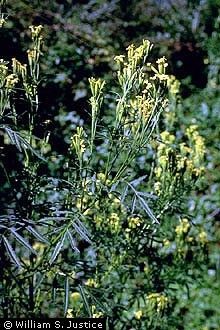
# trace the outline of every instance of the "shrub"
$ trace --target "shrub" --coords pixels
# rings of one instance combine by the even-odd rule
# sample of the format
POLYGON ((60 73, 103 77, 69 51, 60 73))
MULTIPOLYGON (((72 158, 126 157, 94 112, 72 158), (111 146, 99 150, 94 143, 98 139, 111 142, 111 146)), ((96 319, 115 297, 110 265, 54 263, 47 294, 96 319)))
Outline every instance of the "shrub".
POLYGON ((209 238, 202 224, 195 225, 186 208, 187 196, 202 173, 201 167, 205 151, 204 142, 195 125, 179 130, 176 109, 182 107, 177 103, 179 83, 166 72, 167 62, 164 57, 158 59, 155 65, 148 61, 152 45, 145 39, 139 47, 130 44, 125 55, 115 56, 115 62, 119 70, 113 74, 118 85, 112 93, 108 91, 104 79, 89 78, 91 94, 90 100, 91 114, 89 127, 85 124, 79 125, 72 136, 64 137, 69 143, 68 155, 63 157, 64 169, 58 169, 59 176, 49 176, 51 163, 57 161, 59 167, 58 155, 50 152, 49 135, 40 138, 36 129, 39 109, 38 89, 40 82, 39 61, 42 50, 41 26, 31 26, 31 35, 33 44, 28 53, 27 66, 13 58, 11 65, 2 60, 0 64, 1 84, 1 128, 5 150, 10 142, 19 149, 19 167, 16 173, 10 173, 1 158, 4 174, 8 181, 3 191, 10 191, 11 200, 5 202, 0 224, 1 236, 1 294, 2 316, 50 316, 96 316, 108 316, 116 330, 131 327, 141 328, 170 329, 179 327, 181 310, 176 292, 186 292, 200 274, 207 256, 207 245, 209 238), (18 114, 19 102, 24 101, 24 114, 18 114))

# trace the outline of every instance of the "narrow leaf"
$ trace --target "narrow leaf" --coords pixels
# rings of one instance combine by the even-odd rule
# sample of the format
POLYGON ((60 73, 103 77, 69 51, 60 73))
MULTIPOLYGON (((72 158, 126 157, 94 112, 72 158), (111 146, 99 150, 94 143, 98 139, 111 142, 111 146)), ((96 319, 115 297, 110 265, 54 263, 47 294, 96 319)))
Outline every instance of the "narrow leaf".
POLYGON ((82 230, 84 232, 88 235, 86 236, 90 236, 90 233, 89 232, 83 223, 78 219, 76 219, 76 221, 79 226, 82 230))
POLYGON ((138 195, 153 199, 155 200, 158 199, 158 196, 154 195, 150 193, 142 192, 141 193, 139 190, 138 195))
POLYGON ((46 244, 49 244, 49 241, 43 236, 32 227, 31 226, 27 226, 26 228, 31 234, 40 241, 46 244))
POLYGON ((20 268, 21 268, 21 264, 14 250, 10 244, 6 237, 3 236, 4 245, 5 245, 7 251, 12 262, 20 268))
POLYGON ((12 143, 12 144, 16 144, 16 142, 14 138, 14 136, 11 131, 7 128, 5 128, 5 130, 7 133, 12 143))
POLYGON ((123 193, 121 194, 121 198, 120 199, 121 203, 123 203, 125 199, 128 192, 128 186, 126 186, 123 193))
POLYGON ((49 261, 49 264, 52 265, 52 264, 55 260, 57 257, 63 246, 66 235, 66 233, 65 233, 62 238, 56 245, 52 254, 49 261))
POLYGON ((78 253, 80 253, 79 249, 76 247, 75 241, 70 231, 68 229, 67 231, 67 235, 69 239, 71 247, 72 247, 72 249, 78 253))
POLYGON ((22 150, 21 145, 19 140, 19 136, 14 132, 14 135, 15 143, 19 151, 22 152, 22 150))
POLYGON ((68 309, 69 301, 69 279, 66 275, 64 286, 65 293, 64 302, 64 315, 66 315, 68 309))
POLYGON ((35 295, 37 291, 43 281, 45 277, 46 273, 42 273, 44 274, 39 274, 39 278, 37 280, 35 284, 34 293, 35 295))
POLYGON ((84 303, 86 309, 89 315, 89 317, 92 317, 92 315, 89 305, 88 301, 85 294, 84 288, 80 285, 79 286, 80 293, 84 303))
POLYGON ((29 243, 19 234, 18 233, 14 228, 10 228, 10 230, 16 239, 25 247, 32 253, 36 255, 38 254, 36 252, 29 243))
POLYGON ((136 195, 134 195, 132 200, 131 211, 132 215, 134 213, 136 205, 136 198, 137 200, 136 195))
POLYGON ((147 176, 148 175, 143 175, 145 176, 142 176, 136 179, 129 183, 132 184, 134 187, 137 186, 143 181, 144 181, 144 180, 147 176))
POLYGON ((137 195, 138 198, 140 203, 144 209, 145 211, 152 220, 158 224, 159 224, 159 221, 158 221, 149 207, 147 203, 141 196, 137 195))
POLYGON ((93 243, 91 241, 84 231, 74 222, 73 221, 72 225, 76 232, 86 241, 91 244, 93 243))

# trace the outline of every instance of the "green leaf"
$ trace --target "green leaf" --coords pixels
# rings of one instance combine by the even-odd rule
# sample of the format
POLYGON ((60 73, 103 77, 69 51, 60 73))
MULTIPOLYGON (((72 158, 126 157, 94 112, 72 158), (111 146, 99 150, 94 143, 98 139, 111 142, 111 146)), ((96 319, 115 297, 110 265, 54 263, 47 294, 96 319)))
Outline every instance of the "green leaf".
POLYGON ((5 131, 8 135, 10 139, 12 144, 16 145, 16 146, 21 153, 22 151, 22 149, 28 149, 35 155, 40 159, 44 161, 46 161, 46 159, 39 154, 36 150, 34 150, 27 140, 22 137, 19 133, 14 131, 9 127, 5 125, 2 125, 1 128, 5 130, 5 131))
POLYGON ((158 224, 159 224, 159 221, 158 221, 149 207, 146 201, 138 194, 137 195, 137 196, 139 200, 139 202, 145 211, 148 215, 153 221, 154 222, 158 224))
POLYGON ((89 314, 89 317, 92 317, 92 315, 89 305, 84 289, 81 285, 79 285, 79 289, 81 296, 83 300, 84 305, 88 314, 89 314))
POLYGON ((69 301, 69 279, 66 275, 64 286, 65 293, 64 302, 64 315, 66 315, 68 309, 69 301))
POLYGON ((73 250, 77 252, 78 253, 80 253, 79 249, 77 248, 73 237, 70 231, 68 229, 67 231, 67 235, 69 239, 70 244, 73 250))
POLYGON ((55 247, 49 261, 49 264, 52 265, 52 264, 55 260, 60 252, 62 248, 66 237, 66 233, 65 233, 60 241, 59 240, 55 247))
POLYGON ((72 225, 76 232, 86 241, 91 244, 92 244, 92 242, 88 236, 87 237, 87 233, 84 232, 84 228, 81 227, 74 222, 73 221, 72 225))
POLYGON ((14 236, 17 241, 18 241, 26 248, 32 253, 36 255, 38 254, 36 252, 29 243, 19 234, 18 233, 14 228, 9 228, 11 232, 14 236))
POLYGON ((31 234, 40 241, 46 244, 49 244, 49 241, 43 236, 32 227, 31 226, 27 226, 26 228, 31 234))
POLYGON ((147 175, 143 175, 145 176, 142 176, 130 182, 130 183, 133 187, 137 186, 146 179, 147 175))
POLYGON ((5 236, 3 236, 3 238, 4 244, 11 260, 14 264, 20 268, 22 267, 20 262, 14 250, 5 236))

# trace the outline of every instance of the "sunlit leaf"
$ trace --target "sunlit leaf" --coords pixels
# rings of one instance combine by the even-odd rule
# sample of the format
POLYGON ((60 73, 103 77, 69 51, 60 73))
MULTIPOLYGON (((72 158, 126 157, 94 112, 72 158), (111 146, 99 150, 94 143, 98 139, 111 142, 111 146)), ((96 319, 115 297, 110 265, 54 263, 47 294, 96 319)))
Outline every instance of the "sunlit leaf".
POLYGON ((64 300, 64 315, 66 315, 68 309, 69 301, 69 280, 68 276, 66 276, 64 286, 65 293, 64 300))
POLYGON ((78 253, 80 253, 80 252, 75 243, 75 241, 70 231, 68 229, 67 231, 67 235, 69 239, 70 244, 72 248, 72 249, 78 253))
POLYGON ((49 264, 52 265, 52 264, 55 260, 60 252, 63 246, 65 240, 66 234, 66 232, 62 237, 60 241, 59 240, 55 247, 49 261, 49 264))
POLYGON ((6 249, 11 260, 14 264, 20 268, 21 268, 21 264, 14 250, 5 236, 3 236, 4 246, 5 244, 6 249))
POLYGON ((26 248, 32 253, 36 255, 37 254, 36 252, 28 242, 13 228, 10 228, 11 233, 13 234, 16 239, 17 240, 26 248))
POLYGON ((83 287, 80 285, 79 284, 79 289, 84 305, 87 312, 90 318, 91 316, 92 318, 92 315, 88 301, 83 287))
POLYGON ((27 226, 26 229, 36 238, 40 241, 46 244, 49 244, 49 241, 37 231, 32 227, 31 226, 27 226))

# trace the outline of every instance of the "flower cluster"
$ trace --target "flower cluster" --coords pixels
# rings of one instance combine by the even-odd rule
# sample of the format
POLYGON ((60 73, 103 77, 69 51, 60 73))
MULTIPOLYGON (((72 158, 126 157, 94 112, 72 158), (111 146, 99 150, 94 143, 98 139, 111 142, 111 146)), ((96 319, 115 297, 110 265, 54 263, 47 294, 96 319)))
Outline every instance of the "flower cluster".
POLYGON ((103 216, 99 214, 95 214, 94 217, 94 221, 96 225, 96 227, 101 229, 105 231, 109 231, 113 234, 114 234, 121 230, 121 225, 120 216, 115 212, 111 212, 107 218, 103 218, 103 216))
POLYGON ((31 31, 31 36, 33 43, 32 48, 28 50, 27 51, 30 74, 32 78, 35 83, 38 81, 39 75, 39 59, 42 52, 43 39, 42 34, 42 29, 43 29, 42 25, 38 25, 40 26, 31 26, 29 27, 31 31))
POLYGON ((141 61, 144 63, 147 56, 153 45, 151 45, 149 40, 143 40, 143 44, 136 48, 133 44, 128 46, 127 51, 127 63, 125 60, 126 57, 123 55, 116 56, 114 59, 117 64, 119 68, 118 74, 119 82, 122 86, 124 84, 124 80, 127 79, 128 81, 136 74, 137 68, 141 61))
POLYGON ((132 217, 128 218, 128 228, 130 229, 134 229, 138 227, 143 223, 143 219, 139 218, 141 217, 135 216, 137 217, 132 217))
POLYGON ((167 85, 168 78, 169 80, 169 75, 166 74, 166 69, 168 65, 167 61, 165 57, 161 57, 163 58, 159 58, 156 62, 158 66, 157 67, 157 68, 150 63, 147 64, 151 69, 154 73, 154 75, 149 78, 152 80, 159 80, 161 82, 165 82, 167 85))
POLYGON ((195 166, 196 166, 197 170, 199 170, 200 166, 201 160, 203 160, 205 153, 205 146, 204 139, 199 135, 198 130, 198 126, 196 125, 192 125, 186 130, 186 134, 190 142, 192 151, 192 157, 191 157, 195 166))
POLYGON ((189 254, 194 256, 194 258, 200 258, 205 256, 202 253, 201 247, 205 247, 208 242, 208 237, 206 232, 203 226, 195 227, 197 226, 192 226, 187 218, 182 218, 184 219, 180 219, 179 224, 175 228, 175 234, 173 240, 165 238, 163 241, 163 244, 161 252, 167 254, 174 253, 177 257, 178 260, 184 260, 187 256, 189 254))
POLYGON ((177 235, 177 236, 181 236, 188 233, 188 232, 190 228, 190 224, 188 220, 189 219, 183 218, 185 219, 180 220, 180 224, 176 227, 175 231, 177 235))
POLYGON ((94 279, 90 278, 85 282, 85 285, 90 287, 97 288, 98 286, 98 284, 94 279))
POLYGON ((98 117, 103 100, 103 90, 105 83, 105 81, 103 81, 100 79, 96 79, 93 77, 89 79, 90 88, 92 95, 90 99, 90 102, 92 110, 92 114, 91 133, 90 148, 91 154, 93 149, 95 136, 96 134, 96 130, 98 119, 98 117))
POLYGON ((177 97, 176 96, 179 92, 180 86, 180 82, 174 77, 176 76, 170 75, 167 80, 167 83, 169 94, 173 96, 173 97, 177 97))
POLYGON ((7 89, 11 91, 14 87, 18 81, 18 77, 14 74, 9 74, 6 78, 5 85, 6 89, 7 89))
POLYGON ((89 77, 89 82, 92 95, 94 99, 95 100, 100 97, 100 96, 103 91, 103 89, 105 85, 105 81, 103 81, 99 78, 100 79, 97 79, 93 77, 91 77, 90 79, 89 77))
POLYGON ((6 108, 10 106, 10 97, 15 87, 15 86, 18 82, 18 77, 16 74, 12 73, 9 72, 8 63, 9 62, 6 62, 2 59, 0 59, 0 115, 2 116, 6 108))
POLYGON ((145 94, 141 95, 137 95, 135 99, 130 101, 130 105, 133 110, 136 111, 137 115, 146 122, 149 118, 153 108, 154 104, 153 100, 149 97, 145 96, 147 95, 145 94))
POLYGON ((91 307, 92 313, 92 317, 95 318, 99 318, 103 317, 104 314, 100 311, 98 311, 95 305, 92 305, 91 307))
POLYGON ((142 310, 139 310, 135 312, 134 315, 137 320, 140 320, 143 315, 143 314, 142 310))
POLYGON ((0 28, 2 28, 6 21, 3 16, 1 17, 0 18, 0 28))
MULTIPOLYGON (((167 65, 165 57, 158 59, 157 63, 158 67, 157 70, 151 63, 145 64, 148 55, 153 45, 147 40, 143 40, 143 44, 136 48, 133 44, 128 47, 126 56, 122 55, 116 56, 115 59, 119 70, 117 72, 118 79, 123 95, 118 98, 116 109, 116 126, 117 128, 124 119, 124 123, 129 122, 137 123, 137 125, 133 125, 132 127, 136 126, 136 131, 141 128, 146 127, 151 115, 154 114, 158 110, 155 104, 155 96, 158 88, 156 80, 160 83, 166 81, 168 76, 165 73, 167 65)), ((157 98, 158 106, 162 109, 164 108, 166 103, 163 98, 157 98)))
POLYGON ((166 297, 166 295, 159 293, 152 293, 148 295, 147 294, 147 299, 152 307, 152 308, 156 309, 156 312, 159 313, 163 311, 163 310, 167 308, 169 300, 168 301, 168 297, 166 297))
POLYGON ((84 131, 82 127, 77 127, 76 132, 72 137, 71 140, 71 146, 70 146, 75 152, 77 156, 80 163, 81 165, 82 163, 83 154, 85 151, 86 150, 84 137, 85 135, 84 131))
POLYGON ((32 40, 33 42, 32 48, 27 50, 28 64, 22 64, 15 58, 12 59, 12 65, 13 73, 22 78, 22 84, 26 95, 32 104, 35 102, 35 106, 38 107, 37 86, 39 78, 39 60, 41 53, 43 40, 41 32, 42 32, 42 26, 40 25, 38 26, 30 26, 32 40))
POLYGON ((29 27, 31 31, 31 36, 33 40, 39 37, 41 37, 41 34, 43 27, 44 26, 40 25, 38 26, 31 26, 29 27))
POLYGON ((201 165, 204 157, 205 151, 204 139, 199 134, 196 126, 192 125, 186 131, 186 136, 188 139, 188 143, 184 142, 177 144, 175 136, 167 131, 161 132, 161 141, 157 148, 157 165, 155 169, 155 174, 156 180, 154 189, 158 195, 161 195, 165 188, 167 195, 174 194, 175 191, 181 190, 184 186, 192 184, 192 180, 197 179, 203 171, 203 167, 201 165))
POLYGON ((207 234, 203 229, 198 235, 198 240, 201 244, 202 245, 204 246, 205 245, 208 243, 208 239, 207 234))
POLYGON ((25 80, 27 79, 27 65, 25 64, 21 64, 16 58, 12 58, 12 66, 13 72, 14 74, 21 75, 24 81, 25 80))

